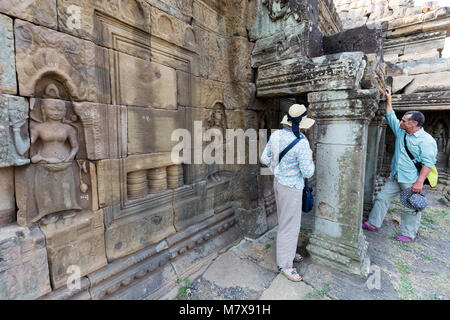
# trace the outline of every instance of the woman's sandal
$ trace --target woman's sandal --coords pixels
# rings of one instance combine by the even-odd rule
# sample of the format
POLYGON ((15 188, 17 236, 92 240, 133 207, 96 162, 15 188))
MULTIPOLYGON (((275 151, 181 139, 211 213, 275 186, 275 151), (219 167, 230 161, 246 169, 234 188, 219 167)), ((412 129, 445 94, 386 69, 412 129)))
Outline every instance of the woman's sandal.
POLYGON ((301 262, 305 259, 300 255, 301 254, 296 253, 293 261, 296 263, 301 262))
POLYGON ((279 271, 290 280, 295 282, 299 282, 303 280, 302 276, 298 274, 295 268, 284 268, 279 271))

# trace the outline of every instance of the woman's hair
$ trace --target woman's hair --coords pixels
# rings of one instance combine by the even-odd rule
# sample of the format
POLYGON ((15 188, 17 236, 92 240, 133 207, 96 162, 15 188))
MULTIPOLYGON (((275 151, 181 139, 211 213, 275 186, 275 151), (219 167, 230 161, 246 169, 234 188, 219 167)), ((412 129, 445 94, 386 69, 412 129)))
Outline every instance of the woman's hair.
POLYGON ((425 121, 425 118, 423 114, 419 111, 409 111, 404 114, 406 115, 411 115, 410 118, 410 120, 413 120, 418 122, 418 127, 422 127, 425 121))

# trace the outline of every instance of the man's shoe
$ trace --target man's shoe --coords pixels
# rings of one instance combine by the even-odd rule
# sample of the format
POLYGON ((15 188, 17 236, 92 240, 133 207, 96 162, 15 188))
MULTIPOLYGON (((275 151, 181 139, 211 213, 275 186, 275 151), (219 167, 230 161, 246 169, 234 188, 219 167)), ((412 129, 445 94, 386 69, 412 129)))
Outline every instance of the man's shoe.
POLYGON ((366 222, 364 221, 362 224, 362 228, 370 231, 376 231, 377 229, 377 228, 370 225, 366 222))
POLYGON ((404 243, 413 241, 413 239, 409 237, 403 235, 399 235, 395 237, 397 240, 404 243))

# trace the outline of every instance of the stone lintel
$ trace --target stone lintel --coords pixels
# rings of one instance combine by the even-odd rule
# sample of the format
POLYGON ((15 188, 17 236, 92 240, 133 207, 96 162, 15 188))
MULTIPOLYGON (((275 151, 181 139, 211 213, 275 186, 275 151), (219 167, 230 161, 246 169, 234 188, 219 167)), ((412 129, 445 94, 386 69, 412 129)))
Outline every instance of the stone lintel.
POLYGON ((295 58, 278 61, 264 65, 258 68, 258 74, 256 82, 257 92, 257 97, 270 97, 293 96, 304 93, 310 92, 330 90, 357 90, 361 88, 360 84, 367 64, 364 53, 360 52, 345 52, 331 55, 322 56, 310 59, 306 58, 295 58))
POLYGON ((420 14, 413 17, 405 17, 402 19, 396 19, 388 23, 386 27, 384 28, 385 32, 385 37, 393 38, 435 30, 443 29, 450 30, 450 7, 444 7, 439 9, 435 16, 430 16, 426 19, 420 19, 420 14))
POLYGON ((394 110, 399 111, 407 111, 411 110, 426 111, 443 111, 450 110, 450 91, 436 91, 432 92, 415 93, 407 94, 392 95, 392 102, 394 110))

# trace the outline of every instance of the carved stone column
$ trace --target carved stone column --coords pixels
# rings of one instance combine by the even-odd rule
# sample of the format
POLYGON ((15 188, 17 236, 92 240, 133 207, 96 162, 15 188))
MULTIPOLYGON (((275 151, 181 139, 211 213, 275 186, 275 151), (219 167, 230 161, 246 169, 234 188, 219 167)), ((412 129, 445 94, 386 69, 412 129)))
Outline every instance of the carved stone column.
POLYGON ((367 243, 361 228, 363 204, 367 148, 368 124, 375 114, 379 94, 377 90, 365 90, 337 91, 316 92, 308 94, 312 119, 316 119, 317 131, 316 172, 315 227, 307 249, 314 260, 347 273, 367 277, 369 271, 370 259, 367 253, 367 243))
POLYGON ((379 147, 385 132, 386 124, 384 115, 385 113, 385 103, 379 104, 379 106, 374 117, 368 126, 367 155, 366 161, 364 193, 364 206, 363 210, 365 219, 368 215, 373 205, 375 187, 378 169, 380 153, 380 149, 379 147))

